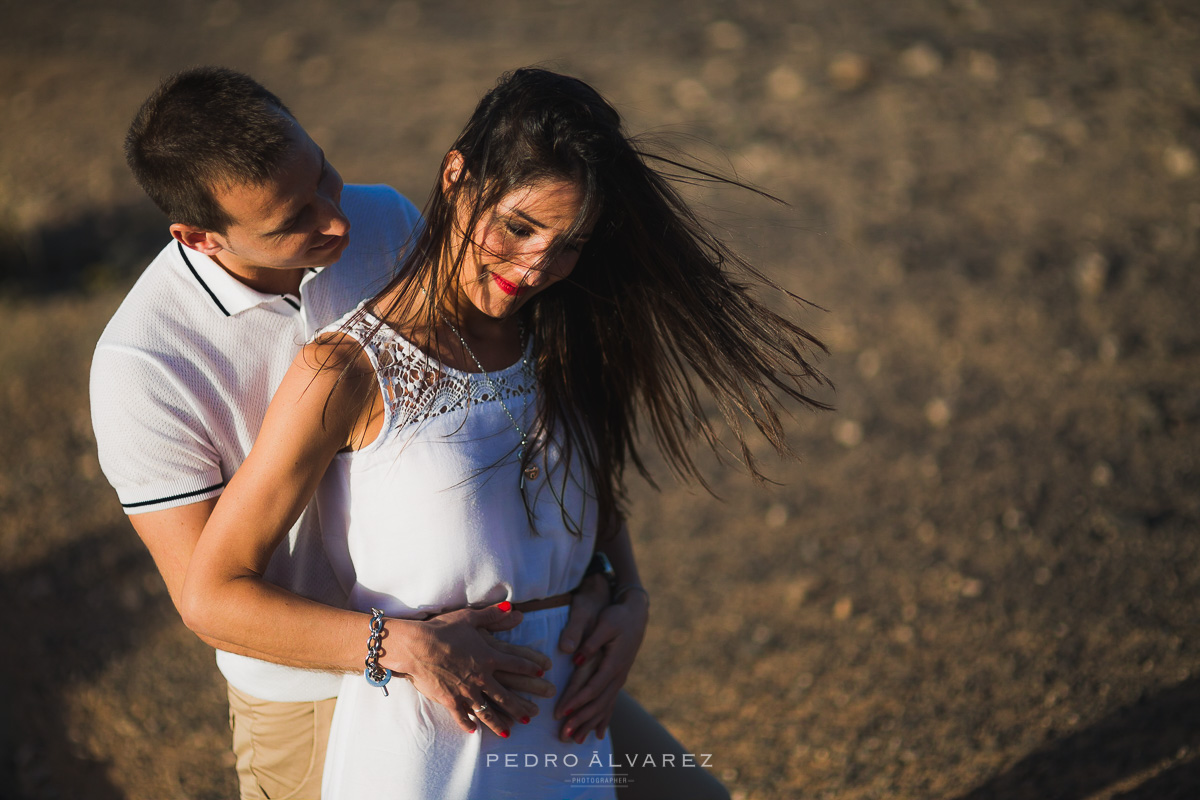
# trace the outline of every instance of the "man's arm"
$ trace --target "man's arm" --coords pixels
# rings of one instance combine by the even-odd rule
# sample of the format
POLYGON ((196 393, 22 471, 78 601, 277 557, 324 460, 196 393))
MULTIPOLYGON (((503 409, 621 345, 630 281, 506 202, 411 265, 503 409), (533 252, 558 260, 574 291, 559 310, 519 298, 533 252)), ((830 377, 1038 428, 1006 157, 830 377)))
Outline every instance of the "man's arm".
MULTIPOLYGON (((165 583, 171 599, 177 611, 181 611, 181 601, 187 570, 198 540, 217 502, 217 498, 211 498, 199 502, 163 510, 129 516, 130 522, 150 553, 165 583)), ((218 640, 197 632, 198 637, 207 644, 223 651, 299 668, 316 669, 315 665, 285 659, 218 640)))

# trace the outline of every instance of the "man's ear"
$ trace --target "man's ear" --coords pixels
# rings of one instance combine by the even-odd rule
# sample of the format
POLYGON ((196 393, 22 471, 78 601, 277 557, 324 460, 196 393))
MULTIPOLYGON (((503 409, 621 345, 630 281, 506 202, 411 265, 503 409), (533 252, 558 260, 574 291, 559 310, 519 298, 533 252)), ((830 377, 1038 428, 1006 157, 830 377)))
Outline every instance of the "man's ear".
POLYGON ((180 223, 174 223, 169 226, 173 238, 187 248, 192 249, 204 255, 211 257, 225 249, 222 243, 223 237, 211 231, 180 223))
POLYGON ((444 193, 449 191, 451 186, 457 183, 464 172, 464 159, 461 153, 456 150, 452 150, 446 156, 443 162, 443 168, 441 180, 441 185, 444 193))

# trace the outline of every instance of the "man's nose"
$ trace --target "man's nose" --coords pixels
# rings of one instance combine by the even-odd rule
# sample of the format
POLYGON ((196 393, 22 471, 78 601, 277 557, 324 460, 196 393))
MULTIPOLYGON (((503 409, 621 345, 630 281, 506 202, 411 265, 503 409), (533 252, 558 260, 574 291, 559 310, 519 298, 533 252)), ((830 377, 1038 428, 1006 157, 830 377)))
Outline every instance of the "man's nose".
POLYGON ((350 222, 342 210, 337 198, 328 198, 325 202, 323 210, 325 217, 321 232, 327 235, 341 236, 347 234, 350 229, 350 222))

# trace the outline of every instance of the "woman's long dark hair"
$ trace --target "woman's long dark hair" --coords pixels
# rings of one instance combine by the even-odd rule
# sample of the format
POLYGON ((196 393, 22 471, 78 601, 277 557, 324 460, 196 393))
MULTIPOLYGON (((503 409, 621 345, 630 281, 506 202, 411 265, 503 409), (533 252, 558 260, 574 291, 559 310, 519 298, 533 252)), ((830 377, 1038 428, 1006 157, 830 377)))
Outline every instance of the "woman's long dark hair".
MULTIPOLYGON (((507 74, 483 98, 451 149, 463 157, 463 177, 444 190, 440 178, 426 206, 424 227, 393 280, 375 302, 394 292, 394 300, 378 313, 390 318, 421 307, 427 316, 418 327, 433 332, 467 250, 464 241, 505 194, 547 179, 572 181, 582 193, 582 208, 574 226, 544 255, 548 263, 592 221, 595 226, 570 277, 532 298, 520 313, 532 346, 540 392, 537 423, 541 441, 557 441, 568 464, 577 454, 598 496, 600 533, 611 534, 618 528, 625 491, 624 470, 628 462, 650 480, 638 447, 638 420, 644 420, 671 469, 679 476, 703 482, 688 448, 698 436, 717 451, 724 446, 701 404, 699 387, 709 392, 737 441, 741 459, 753 477, 762 478, 746 444, 746 421, 761 431, 780 453, 788 453, 779 413, 784 396, 812 408, 828 407, 808 394, 812 385, 830 384, 810 359, 823 345, 808 331, 770 310, 750 294, 757 285, 784 292, 711 234, 655 165, 697 178, 742 184, 644 151, 623 132, 619 113, 591 87, 578 79, 531 67, 507 74), (471 209, 465 226, 459 208, 471 209), (433 302, 423 302, 422 285, 433 302)), ((527 462, 538 454, 533 447, 522 456, 527 462)))

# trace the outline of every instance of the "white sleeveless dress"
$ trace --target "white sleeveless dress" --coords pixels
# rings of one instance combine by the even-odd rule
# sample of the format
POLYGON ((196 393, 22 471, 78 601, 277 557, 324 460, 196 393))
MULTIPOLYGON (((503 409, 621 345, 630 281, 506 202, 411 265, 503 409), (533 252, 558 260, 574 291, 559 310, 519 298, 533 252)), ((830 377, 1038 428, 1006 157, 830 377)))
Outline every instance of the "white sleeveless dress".
MULTIPOLYGON (((596 502, 577 469, 568 470, 551 444, 539 459, 537 478, 525 480, 536 531, 532 531, 519 487, 518 434, 498 398, 528 433, 535 416, 535 378, 525 359, 507 369, 484 376, 443 367, 385 325, 370 335, 378 320, 367 314, 347 331, 361 344, 376 368, 386 405, 382 432, 367 448, 337 456, 318 492, 318 506, 326 550, 353 609, 368 612, 373 606, 396 618, 417 618, 462 607, 531 600, 571 591, 581 580, 594 548, 596 502)), ((324 800, 390 799, 485 800, 502 797, 613 800, 610 740, 560 743, 553 714, 554 699, 532 698, 541 712, 527 725, 515 724, 507 740, 480 725, 474 734, 463 733, 446 709, 420 695, 406 679, 391 680, 387 697, 358 674, 343 679, 329 743, 322 794, 324 800)), ((569 611, 565 606, 526 614, 520 626, 497 637, 539 650, 555 661, 546 675, 562 691, 575 667, 556 645, 569 611)))

